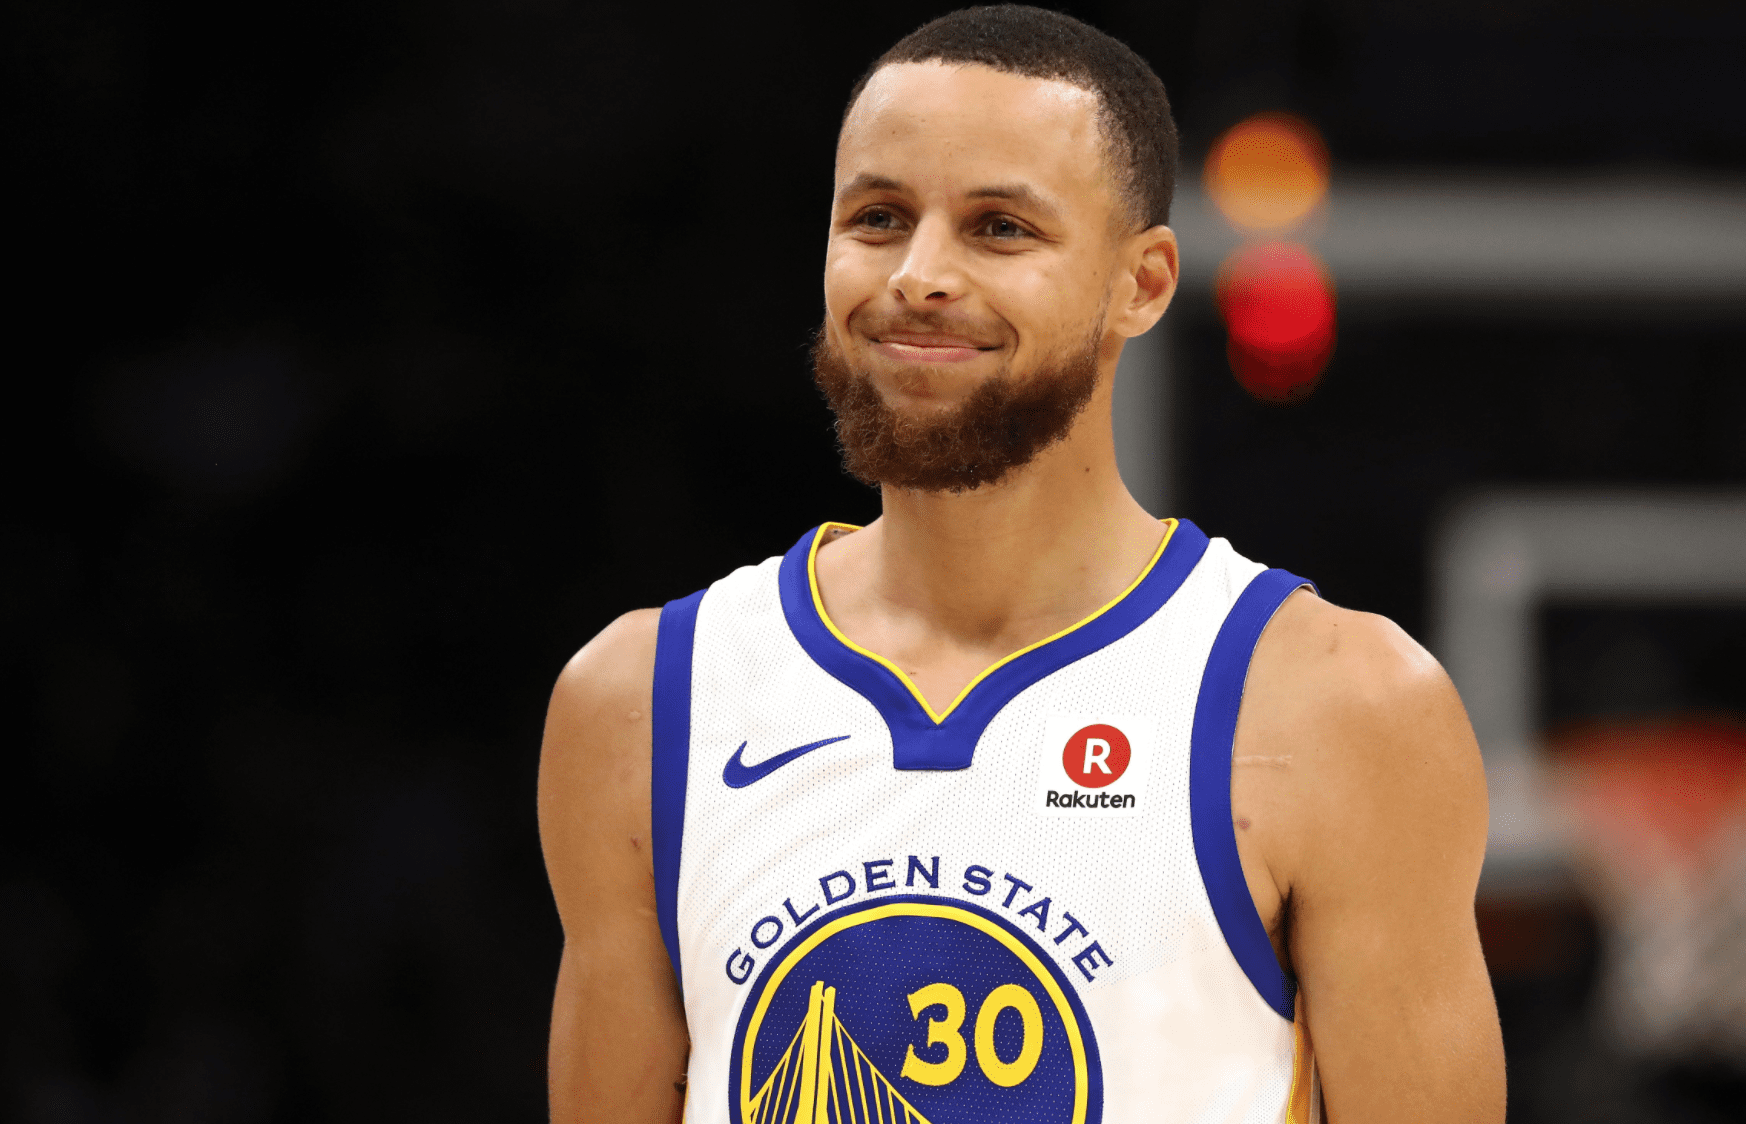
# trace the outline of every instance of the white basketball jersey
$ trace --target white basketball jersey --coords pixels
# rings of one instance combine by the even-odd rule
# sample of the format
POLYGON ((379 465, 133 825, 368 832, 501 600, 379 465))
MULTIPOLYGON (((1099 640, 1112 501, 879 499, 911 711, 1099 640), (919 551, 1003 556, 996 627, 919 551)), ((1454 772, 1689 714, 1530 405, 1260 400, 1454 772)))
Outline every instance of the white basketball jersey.
POLYGON ((1119 1124, 1308 1123, 1319 1118, 1319 1095, 1307 1036, 1241 872, 1229 802, 1232 741, 1248 663, 1263 627, 1301 579, 1247 561, 1188 522, 1169 521, 1158 553, 1123 595, 1083 622, 997 663, 936 714, 899 669, 841 635, 818 597, 813 559, 834 524, 809 532, 786 556, 740 570, 662 611, 654 671, 653 838, 659 923, 683 991, 691 1044, 685 1119, 692 1124, 1119 1124))

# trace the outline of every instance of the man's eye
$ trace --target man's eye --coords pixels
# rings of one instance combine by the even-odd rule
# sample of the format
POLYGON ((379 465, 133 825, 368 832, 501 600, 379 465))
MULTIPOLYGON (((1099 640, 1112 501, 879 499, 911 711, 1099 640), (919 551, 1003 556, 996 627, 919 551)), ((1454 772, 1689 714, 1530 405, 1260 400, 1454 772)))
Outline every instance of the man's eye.
POLYGON ((1014 239, 1028 236, 1029 232, 1019 224, 1009 218, 998 216, 994 216, 985 221, 983 228, 984 232, 992 237, 1002 239, 1014 239))
POLYGON ((859 225, 873 230, 886 231, 895 229, 897 225, 897 218, 892 212, 881 209, 872 209, 862 214, 859 220, 859 225))

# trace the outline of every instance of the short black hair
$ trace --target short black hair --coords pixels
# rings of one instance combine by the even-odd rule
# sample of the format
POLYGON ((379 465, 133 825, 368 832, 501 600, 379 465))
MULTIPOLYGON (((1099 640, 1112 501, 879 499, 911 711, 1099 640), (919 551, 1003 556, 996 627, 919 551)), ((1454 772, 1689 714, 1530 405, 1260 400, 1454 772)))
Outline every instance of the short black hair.
POLYGON ((1120 189, 1134 221, 1144 228, 1168 223, 1178 160, 1178 137, 1164 86, 1145 60, 1119 40, 1066 14, 1026 5, 1002 4, 961 9, 927 23, 898 42, 875 61, 852 88, 844 120, 875 73, 887 65, 933 61, 982 65, 1006 73, 1065 82, 1095 94, 1100 103, 1099 122, 1113 169, 1127 172, 1120 189))

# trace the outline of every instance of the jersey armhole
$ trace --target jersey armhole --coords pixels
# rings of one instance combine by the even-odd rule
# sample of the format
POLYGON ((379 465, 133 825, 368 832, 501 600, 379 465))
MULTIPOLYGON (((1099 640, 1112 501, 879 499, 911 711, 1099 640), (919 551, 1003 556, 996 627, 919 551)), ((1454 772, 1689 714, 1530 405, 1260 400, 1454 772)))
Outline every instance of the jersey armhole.
POLYGON ((706 590, 666 604, 659 618, 654 666, 651 717, 651 841, 658 925, 673 967, 674 977, 684 992, 677 927, 677 895, 684 826, 690 743, 693 657, 697 613, 706 590))
POLYGON ((1223 936, 1234 957, 1263 1000, 1288 1023, 1295 1017, 1296 982, 1281 969, 1244 877, 1237 848, 1231 801, 1231 777, 1234 737, 1248 669, 1260 635, 1287 597, 1299 588, 1315 589, 1312 583, 1281 569, 1269 569, 1256 576, 1239 596, 1218 631, 1205 668, 1195 708, 1192 729, 1190 773, 1190 806, 1193 843, 1202 880, 1223 936))

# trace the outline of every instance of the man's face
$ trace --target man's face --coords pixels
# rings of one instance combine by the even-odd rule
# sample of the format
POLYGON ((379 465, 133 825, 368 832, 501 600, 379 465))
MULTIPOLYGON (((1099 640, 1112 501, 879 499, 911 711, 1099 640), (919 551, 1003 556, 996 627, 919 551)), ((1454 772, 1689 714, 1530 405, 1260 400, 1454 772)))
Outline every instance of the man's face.
MULTIPOLYGON (((1064 83, 1019 77, 983 67, 924 63, 887 66, 874 75, 846 121, 840 138, 825 281, 827 316, 819 342, 820 378, 842 418, 845 399, 831 383, 853 380, 864 406, 872 405, 898 433, 948 426, 959 413, 990 415, 1015 402, 1035 417, 1039 409, 1068 411, 1043 445, 1063 434, 1090 393, 1105 346, 1105 318, 1122 214, 1099 130, 1095 95, 1064 83)), ((987 473, 942 477, 934 486, 977 486, 1036 454, 1032 447, 1017 462, 987 473)), ((991 431, 1014 429, 1009 418, 983 416, 991 431)), ((920 476, 907 486, 930 487, 920 476)))

